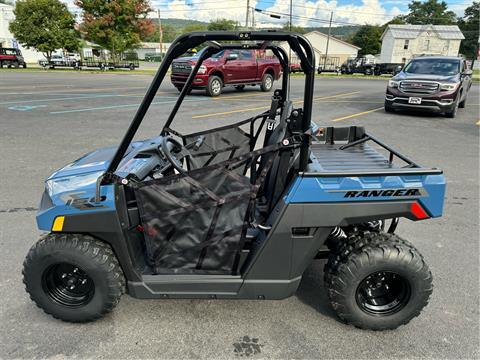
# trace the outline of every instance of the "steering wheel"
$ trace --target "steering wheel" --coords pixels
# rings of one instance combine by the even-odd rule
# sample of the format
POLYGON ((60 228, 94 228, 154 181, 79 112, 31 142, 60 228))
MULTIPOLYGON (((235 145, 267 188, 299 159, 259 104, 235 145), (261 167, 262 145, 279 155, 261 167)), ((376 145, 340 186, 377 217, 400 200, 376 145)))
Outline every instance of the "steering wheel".
POLYGON ((161 144, 161 148, 163 153, 167 159, 176 170, 184 175, 186 173, 187 169, 184 168, 184 164, 183 159, 189 157, 189 160, 197 169, 198 165, 192 155, 188 149, 175 139, 169 136, 164 136, 161 144))

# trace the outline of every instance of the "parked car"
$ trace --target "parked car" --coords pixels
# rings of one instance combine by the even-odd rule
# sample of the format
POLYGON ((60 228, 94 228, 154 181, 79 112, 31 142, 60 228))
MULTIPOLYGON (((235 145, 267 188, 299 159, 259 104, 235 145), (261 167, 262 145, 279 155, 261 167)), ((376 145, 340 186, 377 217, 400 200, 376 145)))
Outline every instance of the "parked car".
MULTIPOLYGON (((272 89, 274 81, 279 79, 281 72, 281 67, 277 58, 263 56, 263 54, 255 50, 234 49, 221 51, 204 61, 197 74, 192 85, 192 89, 205 89, 208 96, 219 96, 224 86, 234 86, 238 90, 242 90, 248 85, 260 85, 261 90, 267 92, 272 89)), ((175 59, 172 64, 171 82, 180 92, 187 79, 201 52, 199 52, 193 56, 175 59)))
POLYGON ((80 68, 80 59, 78 55, 72 53, 72 54, 63 55, 61 54, 52 54, 49 61, 45 58, 38 61, 39 65, 45 68, 53 69, 56 67, 67 67, 80 68))
POLYGON ((339 71, 343 74, 348 74, 361 73, 365 75, 373 75, 375 70, 376 63, 375 62, 375 58, 372 56, 362 56, 364 57, 348 58, 341 66, 339 71))
POLYGON ((291 63, 290 65, 289 63, 289 68, 291 73, 295 73, 299 72, 297 73, 303 72, 303 69, 302 69, 300 64, 296 63, 291 63))
POLYGON ((446 117, 455 118, 458 108, 464 108, 467 100, 468 92, 472 84, 472 71, 468 68, 465 60, 459 57, 424 56, 412 59, 401 71, 388 82, 385 101, 385 111, 390 112, 396 109, 402 109, 406 108, 440 112, 445 113, 446 117))
POLYGON ((150 62, 160 62, 162 61, 163 55, 159 53, 146 53, 144 59, 145 61, 150 62))
POLYGON ((27 66, 25 62, 21 52, 19 49, 11 48, 4 48, 0 47, 0 68, 3 68, 3 66, 18 68, 20 65, 24 68, 28 67, 27 66))

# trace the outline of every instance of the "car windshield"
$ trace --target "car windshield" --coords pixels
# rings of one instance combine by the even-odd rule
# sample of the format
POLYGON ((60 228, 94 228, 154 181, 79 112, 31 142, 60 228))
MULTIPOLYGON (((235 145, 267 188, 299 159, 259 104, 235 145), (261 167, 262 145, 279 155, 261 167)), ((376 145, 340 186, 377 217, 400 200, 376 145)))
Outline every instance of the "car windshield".
POLYGON ((445 76, 454 75, 459 73, 460 67, 460 61, 453 59, 421 59, 411 61, 405 68, 405 72, 414 74, 437 75, 445 76))

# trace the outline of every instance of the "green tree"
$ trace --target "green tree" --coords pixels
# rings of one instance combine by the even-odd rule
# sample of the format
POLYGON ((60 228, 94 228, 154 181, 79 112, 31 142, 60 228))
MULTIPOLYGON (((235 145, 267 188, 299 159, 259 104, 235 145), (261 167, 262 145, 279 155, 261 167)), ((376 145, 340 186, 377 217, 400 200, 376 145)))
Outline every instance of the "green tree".
POLYGON ((480 2, 476 1, 478 2, 473 2, 473 4, 465 9, 464 13, 464 17, 460 19, 458 24, 463 33, 465 37, 461 44, 460 51, 465 56, 470 59, 475 59, 476 57, 478 46, 479 32, 480 26, 479 22, 480 18, 480 2))
POLYGON ((43 53, 49 62, 53 52, 58 49, 64 49, 68 51, 74 51, 78 50, 79 42, 79 34, 74 28, 75 22, 74 18, 68 10, 66 5, 58 0, 17 0, 14 10, 15 18, 10 24, 9 28, 19 42, 27 48, 33 48, 43 53))
MULTIPOLYGON (((163 36, 163 41, 164 43, 168 43, 173 42, 173 41, 179 34, 179 32, 175 26, 168 24, 162 24, 163 36)), ((153 32, 143 37, 142 40, 146 42, 158 42, 160 41, 160 37, 158 25, 155 25, 154 30, 153 32)))
POLYGON ((408 5, 409 13, 405 15, 401 15, 395 18, 398 23, 415 24, 452 25, 457 23, 455 12, 448 10, 447 2, 435 0, 428 0, 424 2, 414 0, 408 5))
POLYGON ((196 31, 203 31, 207 30, 207 25, 199 24, 188 24, 190 25, 186 25, 182 30, 182 33, 186 33, 196 31))
POLYGON ((151 9, 150 4, 148 0, 75 0, 74 3, 83 10, 83 22, 80 27, 81 31, 85 34, 85 38, 107 49, 115 56, 126 50, 132 49, 138 47, 142 39, 154 32, 155 28, 151 20, 146 18, 151 9))
POLYGON ((362 25, 359 29, 351 38, 351 42, 355 45, 361 48, 358 53, 361 56, 368 54, 374 55, 380 53, 381 47, 381 41, 382 29, 380 26, 368 25, 362 25))
MULTIPOLYGON (((306 29, 300 26, 298 26, 292 25, 291 30, 293 32, 301 34, 305 34, 307 31, 306 29)), ((290 25, 288 21, 287 23, 283 25, 282 30, 286 31, 290 31, 290 25)))
POLYGON ((217 19, 213 21, 211 21, 208 25, 207 30, 212 31, 229 31, 237 29, 239 26, 238 22, 231 20, 225 19, 221 18, 223 19, 217 19))

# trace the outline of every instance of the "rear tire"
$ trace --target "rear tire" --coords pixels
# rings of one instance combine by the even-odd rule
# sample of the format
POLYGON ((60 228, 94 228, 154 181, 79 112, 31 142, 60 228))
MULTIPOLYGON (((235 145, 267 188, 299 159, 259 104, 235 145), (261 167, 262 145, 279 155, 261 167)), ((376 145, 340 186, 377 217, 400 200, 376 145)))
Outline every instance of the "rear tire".
POLYGON ((380 330, 394 329, 409 322, 413 318, 419 315, 421 311, 427 304, 433 287, 431 274, 422 256, 412 245, 394 234, 378 233, 373 232, 365 234, 351 245, 343 248, 344 253, 330 258, 326 266, 325 283, 332 306, 340 319, 347 323, 363 329, 380 330))
POLYGON ((217 76, 213 75, 215 76, 210 76, 208 80, 208 84, 206 90, 207 95, 211 96, 212 97, 216 97, 220 95, 222 91, 223 86, 223 82, 221 78, 217 76))
POLYGON ((262 79, 261 86, 261 90, 264 92, 269 92, 273 88, 273 84, 274 80, 272 75, 270 74, 265 74, 262 79))
POLYGON ((58 319, 70 322, 87 322, 101 318, 116 306, 121 296, 125 291, 125 278, 117 259, 110 246, 88 235, 70 234, 48 234, 39 240, 29 251, 23 265, 23 282, 32 300, 46 313, 58 319))

